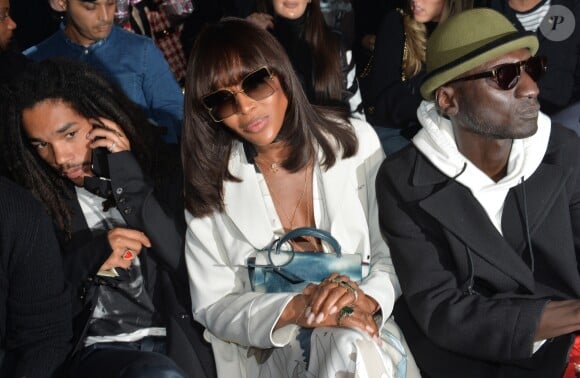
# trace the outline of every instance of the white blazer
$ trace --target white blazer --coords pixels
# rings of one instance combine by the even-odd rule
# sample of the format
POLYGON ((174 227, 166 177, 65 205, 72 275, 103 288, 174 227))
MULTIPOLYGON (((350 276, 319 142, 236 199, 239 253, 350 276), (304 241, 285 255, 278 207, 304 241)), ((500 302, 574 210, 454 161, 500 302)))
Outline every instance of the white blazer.
MULTIPOLYGON (((194 317, 207 328, 206 337, 213 344, 218 370, 231 374, 241 370, 241 376, 245 376, 243 365, 250 346, 261 348, 282 347, 288 343, 297 326, 291 325, 272 331, 286 305, 295 294, 290 293, 264 294, 251 292, 246 265, 247 258, 258 249, 265 248, 275 239, 254 166, 247 162, 242 144, 238 143, 232 150, 229 166, 231 173, 243 182, 224 182, 225 211, 201 218, 195 218, 186 210, 186 218, 188 225, 185 250, 191 290, 194 317)), ((388 248, 380 233, 375 192, 375 176, 384 157, 384 153, 374 130, 365 122, 352 118, 352 123, 359 141, 359 148, 356 155, 348 159, 340 159, 327 171, 322 170, 320 190, 324 196, 331 233, 340 243, 343 253, 360 253, 366 261, 370 260, 369 275, 362 280, 359 287, 380 304, 383 316, 383 325, 392 312, 394 302, 401 293, 388 248)))

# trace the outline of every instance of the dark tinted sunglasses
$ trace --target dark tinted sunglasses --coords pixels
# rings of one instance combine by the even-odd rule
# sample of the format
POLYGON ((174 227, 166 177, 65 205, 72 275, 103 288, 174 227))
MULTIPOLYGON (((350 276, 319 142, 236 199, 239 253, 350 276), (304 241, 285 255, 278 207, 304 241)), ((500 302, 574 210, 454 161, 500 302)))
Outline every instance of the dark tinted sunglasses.
POLYGON ((274 94, 275 89, 272 83, 273 75, 267 67, 262 67, 245 76, 240 83, 241 90, 235 92, 227 89, 221 89, 204 96, 201 98, 201 102, 208 111, 211 117, 215 122, 219 122, 228 117, 232 116, 238 112, 237 100, 235 95, 239 93, 243 93, 250 98, 256 101, 262 100, 274 94))
POLYGON ((496 67, 489 71, 476 74, 452 80, 446 84, 457 82, 485 78, 492 78, 502 90, 509 90, 515 87, 518 83, 522 68, 536 83, 547 70, 547 58, 543 56, 534 56, 525 61, 503 64, 496 67))

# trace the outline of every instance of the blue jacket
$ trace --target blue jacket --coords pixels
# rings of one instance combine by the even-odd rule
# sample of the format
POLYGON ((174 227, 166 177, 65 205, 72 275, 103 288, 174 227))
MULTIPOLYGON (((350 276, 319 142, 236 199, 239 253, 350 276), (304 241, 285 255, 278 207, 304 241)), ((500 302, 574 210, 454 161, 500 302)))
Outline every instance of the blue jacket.
POLYGON ((112 30, 108 37, 94 43, 87 47, 77 44, 68 38, 64 32, 64 27, 62 24, 60 30, 41 43, 26 50, 24 54, 37 62, 52 57, 61 57, 79 60, 96 68, 112 81, 122 88, 127 96, 142 107, 153 121, 159 125, 167 128, 167 132, 164 138, 167 143, 177 143, 181 134, 181 126, 183 115, 183 94, 162 53, 149 38, 134 34, 116 26, 112 30))

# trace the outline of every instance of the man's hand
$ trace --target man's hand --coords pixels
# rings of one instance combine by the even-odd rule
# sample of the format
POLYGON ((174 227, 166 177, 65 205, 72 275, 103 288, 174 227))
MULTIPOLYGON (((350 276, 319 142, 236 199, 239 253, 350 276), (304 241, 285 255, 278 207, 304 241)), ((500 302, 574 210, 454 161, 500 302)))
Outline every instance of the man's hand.
POLYGON ((98 121, 93 120, 95 127, 86 135, 87 139, 91 140, 90 147, 93 149, 101 147, 107 148, 111 153, 125 151, 130 151, 131 147, 128 139, 121 128, 115 123, 107 119, 99 118, 98 121))
POLYGON ((130 267, 133 259, 139 255, 143 247, 151 248, 151 242, 143 232, 131 229, 123 228, 114 228, 108 231, 108 240, 111 247, 112 251, 109 257, 100 268, 99 271, 106 271, 115 268, 121 268, 126 269, 130 267))
POLYGON ((264 13, 253 13, 246 17, 246 19, 254 24, 259 27, 266 30, 271 29, 274 27, 273 18, 270 14, 264 13))

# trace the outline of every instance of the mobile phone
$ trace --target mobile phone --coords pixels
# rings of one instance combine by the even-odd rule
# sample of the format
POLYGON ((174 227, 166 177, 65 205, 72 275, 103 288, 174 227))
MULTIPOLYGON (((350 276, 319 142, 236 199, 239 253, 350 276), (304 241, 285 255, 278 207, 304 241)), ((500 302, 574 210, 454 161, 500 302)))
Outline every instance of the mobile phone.
POLYGON ((110 174, 108 160, 108 156, 109 152, 107 148, 103 147, 99 147, 92 150, 92 154, 91 169, 94 174, 99 177, 110 178, 110 174))

